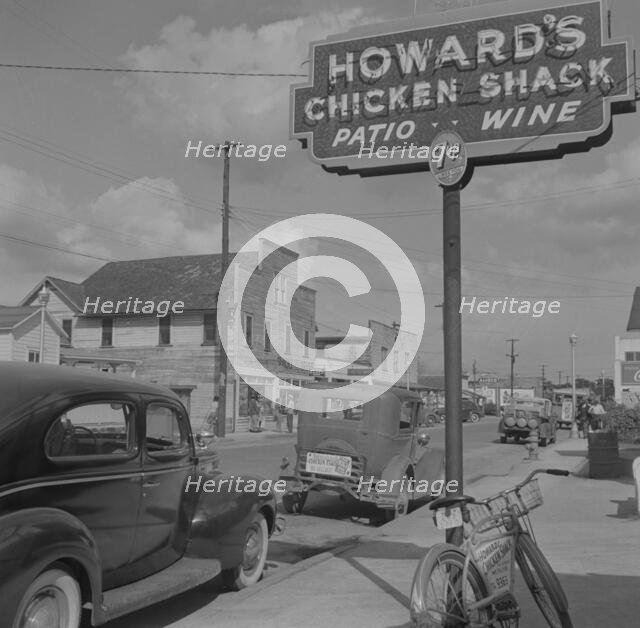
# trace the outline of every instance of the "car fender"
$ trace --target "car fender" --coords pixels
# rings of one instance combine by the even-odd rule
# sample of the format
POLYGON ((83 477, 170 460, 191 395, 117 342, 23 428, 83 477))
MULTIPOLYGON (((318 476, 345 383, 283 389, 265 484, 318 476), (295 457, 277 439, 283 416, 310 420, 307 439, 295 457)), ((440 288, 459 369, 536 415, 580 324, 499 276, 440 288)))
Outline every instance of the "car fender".
POLYGON ((3 616, 13 618, 26 588, 48 566, 57 561, 61 561, 72 567, 80 583, 84 598, 90 595, 90 599, 83 599, 83 603, 91 600, 95 624, 104 622, 101 605, 102 586, 101 561, 98 549, 92 534, 80 520, 67 512, 53 508, 29 508, 0 516, 0 593, 3 609, 3 616))
POLYGON ((445 449, 433 447, 435 448, 427 448, 415 466, 414 472, 416 481, 427 480, 430 487, 435 480, 445 480, 445 449))
POLYGON ((199 489, 190 528, 190 535, 185 554, 189 557, 198 558, 214 558, 220 560, 222 569, 235 567, 242 562, 246 530, 256 514, 260 512, 265 516, 270 536, 274 531, 277 511, 276 498, 272 482, 261 477, 248 475, 238 476, 215 474, 211 476, 203 476, 203 481, 199 489), (204 481, 214 479, 215 485, 208 484, 216 490, 206 490, 204 481), (256 491, 243 490, 253 488, 251 482, 255 482, 256 491), (228 486, 231 481, 232 490, 227 490, 228 486), (228 480, 220 485, 220 480, 228 480))
POLYGON ((391 458, 383 470, 381 476, 381 480, 388 482, 395 480, 401 480, 406 473, 413 478, 414 472, 412 461, 408 455, 398 454, 391 458))

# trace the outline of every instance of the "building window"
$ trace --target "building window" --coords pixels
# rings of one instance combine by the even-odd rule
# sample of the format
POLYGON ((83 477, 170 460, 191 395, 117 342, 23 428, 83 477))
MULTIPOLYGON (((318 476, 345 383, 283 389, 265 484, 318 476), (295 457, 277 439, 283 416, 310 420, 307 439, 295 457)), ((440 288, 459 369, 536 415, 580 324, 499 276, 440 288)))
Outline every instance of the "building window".
POLYGON ((625 361, 640 361, 640 352, 625 352, 625 361))
POLYGON ((286 303, 287 287, 287 278, 279 274, 275 278, 275 302, 282 304, 286 303))
POLYGON ((304 357, 308 357, 309 355, 310 339, 310 331, 305 329, 304 334, 304 357))
POLYGON ((244 322, 244 331, 247 344, 250 347, 252 347, 253 335, 253 316, 245 313, 244 322))
POLYGON ((32 363, 36 363, 40 362, 40 352, 35 350, 29 350, 28 353, 28 362, 32 363))
POLYGON ((270 338, 271 330, 271 325, 270 321, 265 321, 264 332, 264 352, 271 352, 272 347, 270 338))
POLYGON ((285 328, 285 353, 288 353, 287 354, 291 353, 291 338, 292 330, 290 325, 286 325, 285 328))
POLYGON ((381 364, 383 364, 383 370, 387 372, 387 367, 384 363, 388 355, 388 349, 385 347, 381 347, 381 364))
POLYGON ((63 346, 72 346, 72 323, 73 323, 72 319, 62 319, 62 327, 68 338, 67 340, 62 340, 63 346))
POLYGON ((109 347, 113 346, 113 318, 102 318, 102 327, 101 346, 105 347, 109 347))
POLYGON ((171 318, 168 314, 166 316, 158 318, 159 324, 159 334, 158 345, 171 345, 171 318))
POLYGON ((205 312, 203 315, 203 345, 212 345, 216 344, 216 320, 217 316, 215 312, 205 312))

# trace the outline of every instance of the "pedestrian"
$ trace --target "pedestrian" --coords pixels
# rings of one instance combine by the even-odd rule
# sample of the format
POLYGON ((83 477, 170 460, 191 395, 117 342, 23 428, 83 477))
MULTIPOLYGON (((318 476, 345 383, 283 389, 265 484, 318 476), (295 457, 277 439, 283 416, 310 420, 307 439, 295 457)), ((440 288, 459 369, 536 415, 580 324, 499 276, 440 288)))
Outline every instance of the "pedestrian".
POLYGON ((588 412, 588 405, 586 401, 582 400, 578 405, 575 416, 575 420, 577 425, 579 438, 587 438, 588 423, 589 419, 588 412))
POLYGON ((278 403, 275 407, 275 412, 276 430, 281 434, 283 430, 283 419, 286 419, 286 410, 282 404, 278 403))
POLYGON ((602 429, 602 419, 605 411, 602 405, 598 399, 596 399, 590 408, 590 423, 591 431, 602 429))
POLYGON ((258 404, 258 432, 263 431, 264 427, 265 418, 266 412, 266 403, 264 398, 261 398, 258 404))
POLYGON ((293 395, 289 394, 287 398, 287 413, 286 415, 287 429, 289 433, 293 433, 293 425, 295 408, 294 399, 293 395))
POLYGON ((208 413, 205 418, 205 424, 207 431, 211 432, 217 437, 219 432, 218 427, 218 413, 219 399, 218 395, 215 395, 211 404, 210 409, 208 413))
POLYGON ((248 413, 250 418, 249 431, 252 432, 259 432, 258 425, 259 409, 258 404, 256 398, 252 395, 249 400, 248 405, 248 413))

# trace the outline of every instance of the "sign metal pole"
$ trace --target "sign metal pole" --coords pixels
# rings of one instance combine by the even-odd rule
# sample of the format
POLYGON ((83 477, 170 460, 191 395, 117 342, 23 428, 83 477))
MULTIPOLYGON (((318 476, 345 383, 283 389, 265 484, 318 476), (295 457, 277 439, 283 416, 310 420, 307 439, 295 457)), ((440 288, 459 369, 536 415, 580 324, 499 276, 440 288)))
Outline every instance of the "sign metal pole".
MULTIPOLYGON (((443 187, 443 272, 444 306, 443 316, 444 346, 445 402, 446 414, 445 426, 446 478, 447 484, 452 481, 457 481, 457 494, 463 494, 463 442, 462 419, 462 347, 460 306, 461 298, 461 247, 460 186, 443 187)), ((459 528, 447 529, 446 538, 448 543, 458 544, 462 541, 459 528)))

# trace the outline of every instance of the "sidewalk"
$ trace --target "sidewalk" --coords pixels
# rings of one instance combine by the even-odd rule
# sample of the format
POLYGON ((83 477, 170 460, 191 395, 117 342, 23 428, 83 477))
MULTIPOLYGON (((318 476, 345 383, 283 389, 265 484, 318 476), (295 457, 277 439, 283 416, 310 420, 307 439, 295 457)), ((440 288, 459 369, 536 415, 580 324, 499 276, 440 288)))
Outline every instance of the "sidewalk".
MULTIPOLYGON (((256 587, 238 593, 221 596, 215 603, 183 620, 171 624, 172 628, 201 628, 212 624, 232 628, 254 628, 258 617, 260 625, 271 627, 359 627, 390 628, 408 626, 408 597, 414 571, 418 562, 430 545, 443 541, 444 533, 435 529, 429 508, 422 508, 379 529, 349 548, 314 556, 266 579, 256 587)), ((592 480, 581 477, 540 476, 545 504, 531 514, 538 542, 560 578, 569 599, 574 628, 624 627, 638 625, 640 608, 640 522, 634 513, 635 499, 632 480, 592 480)), ((483 477, 466 488, 467 493, 484 497, 512 485, 536 467, 554 467, 584 472, 586 441, 566 439, 551 448, 541 449, 539 462, 521 461, 507 475, 483 477)), ((522 609, 520 628, 540 628, 547 625, 528 592, 519 581, 515 592, 522 609)))
POLYGON ((293 433, 287 432, 286 424, 283 420, 282 431, 277 430, 276 423, 272 420, 267 420, 262 431, 260 432, 241 431, 231 433, 223 438, 219 438, 215 440, 216 447, 228 447, 254 445, 260 445, 266 442, 280 442, 295 441, 297 437, 297 424, 294 423, 293 433))

